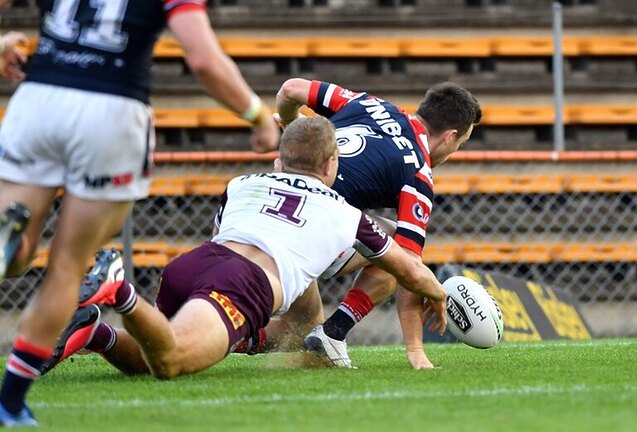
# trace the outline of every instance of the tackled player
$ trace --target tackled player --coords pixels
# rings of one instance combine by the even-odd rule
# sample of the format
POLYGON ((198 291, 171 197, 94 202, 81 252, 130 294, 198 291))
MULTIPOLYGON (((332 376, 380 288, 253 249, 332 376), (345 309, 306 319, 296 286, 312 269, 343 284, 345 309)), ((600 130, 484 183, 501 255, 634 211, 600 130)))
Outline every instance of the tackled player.
POLYGON ((165 268, 155 307, 137 296, 131 284, 120 278, 122 261, 117 252, 111 250, 100 253, 81 290, 81 305, 100 303, 109 305, 121 314, 126 329, 115 329, 104 323, 83 326, 72 323, 61 339, 57 352, 61 360, 85 344, 89 350, 101 352, 107 360, 126 373, 149 373, 165 379, 202 370, 219 362, 236 346, 268 323, 271 316, 283 313, 333 261, 340 254, 351 246, 376 265, 397 276, 400 283, 420 298, 427 297, 436 313, 436 326, 443 332, 446 326, 446 293, 428 268, 401 248, 364 213, 350 205, 329 187, 334 181, 338 167, 338 151, 333 125, 321 116, 293 121, 283 134, 280 145, 282 172, 245 175, 231 180, 222 198, 222 205, 217 215, 218 234, 199 247, 175 259, 165 268))

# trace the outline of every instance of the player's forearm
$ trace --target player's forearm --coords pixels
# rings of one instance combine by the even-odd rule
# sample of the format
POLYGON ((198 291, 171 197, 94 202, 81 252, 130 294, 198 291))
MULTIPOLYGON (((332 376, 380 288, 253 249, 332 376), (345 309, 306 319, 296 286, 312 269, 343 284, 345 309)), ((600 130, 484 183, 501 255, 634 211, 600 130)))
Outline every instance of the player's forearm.
POLYGON ((311 83, 310 81, 298 78, 294 78, 286 81, 277 93, 276 98, 276 110, 284 124, 289 124, 299 116, 299 110, 302 106, 306 105, 311 83))
POLYGON ((421 257, 410 251, 406 251, 394 242, 386 254, 378 258, 372 258, 371 261, 376 265, 393 275, 401 286, 417 295, 431 299, 435 301, 441 301, 446 299, 446 295, 443 287, 428 267, 422 263, 421 257))
POLYGON ((422 312, 423 298, 399 286, 396 291, 397 307, 397 311, 404 341, 407 351, 418 351, 422 350, 423 333, 422 312))
POLYGON ((290 123, 297 118, 299 114, 299 110, 302 105, 294 101, 287 99, 283 99, 279 97, 279 94, 277 94, 276 105, 276 110, 280 117, 282 124, 286 125, 290 123))
POLYGON ((399 283, 406 289, 419 296, 428 298, 432 300, 439 301, 446 299, 446 294, 442 286, 428 267, 421 263, 417 263, 414 267, 413 270, 401 275, 397 278, 399 283))

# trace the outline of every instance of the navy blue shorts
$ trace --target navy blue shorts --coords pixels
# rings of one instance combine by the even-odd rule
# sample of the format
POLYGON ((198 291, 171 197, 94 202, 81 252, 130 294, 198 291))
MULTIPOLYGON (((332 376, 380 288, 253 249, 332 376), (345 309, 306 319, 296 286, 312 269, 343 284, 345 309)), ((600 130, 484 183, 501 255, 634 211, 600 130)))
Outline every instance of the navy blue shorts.
POLYGON ((251 261, 223 246, 212 242, 207 242, 202 245, 180 256, 168 264, 163 272, 156 303, 159 310, 168 318, 172 318, 187 301, 197 298, 206 300, 217 309, 227 328, 230 340, 229 349, 267 325, 271 317, 274 301, 271 285, 264 271, 251 261))

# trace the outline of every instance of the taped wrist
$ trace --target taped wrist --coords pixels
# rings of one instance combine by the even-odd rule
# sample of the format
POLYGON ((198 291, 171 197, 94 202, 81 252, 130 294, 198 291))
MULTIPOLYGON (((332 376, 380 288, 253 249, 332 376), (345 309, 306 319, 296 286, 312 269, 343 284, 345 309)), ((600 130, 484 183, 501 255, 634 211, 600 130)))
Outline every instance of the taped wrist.
POLYGON ((255 94, 252 94, 249 106, 240 116, 243 119, 251 123, 256 126, 260 126, 264 124, 270 120, 271 114, 269 108, 265 105, 263 103, 260 97, 255 94))

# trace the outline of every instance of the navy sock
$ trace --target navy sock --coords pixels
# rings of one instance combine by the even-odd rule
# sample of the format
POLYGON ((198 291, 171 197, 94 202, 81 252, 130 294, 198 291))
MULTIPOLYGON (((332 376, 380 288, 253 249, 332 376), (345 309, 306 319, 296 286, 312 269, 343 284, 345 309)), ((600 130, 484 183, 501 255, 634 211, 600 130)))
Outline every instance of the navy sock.
POLYGON ((0 402, 7 411, 13 414, 16 414, 24 408, 26 395, 33 381, 40 376, 40 369, 46 360, 52 356, 54 350, 37 346, 17 337, 12 351, 8 359, 4 378, 0 394, 0 402))
POLYGON ((374 306, 372 300, 367 293, 357 288, 353 288, 348 293, 332 316, 327 319, 323 325, 323 329, 326 335, 332 338, 340 341, 344 340, 351 329, 368 314, 370 313, 374 306))
POLYGON ((339 308, 324 322, 323 329, 326 335, 334 339, 341 341, 345 339, 349 331, 355 326, 356 322, 351 316, 339 308))

